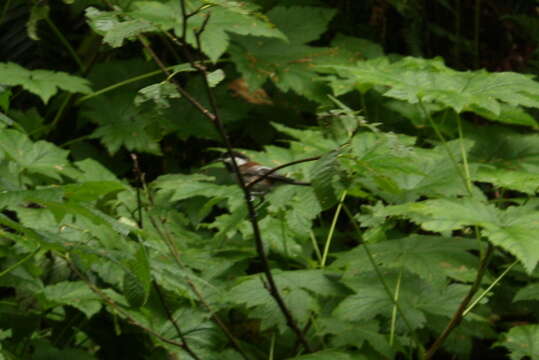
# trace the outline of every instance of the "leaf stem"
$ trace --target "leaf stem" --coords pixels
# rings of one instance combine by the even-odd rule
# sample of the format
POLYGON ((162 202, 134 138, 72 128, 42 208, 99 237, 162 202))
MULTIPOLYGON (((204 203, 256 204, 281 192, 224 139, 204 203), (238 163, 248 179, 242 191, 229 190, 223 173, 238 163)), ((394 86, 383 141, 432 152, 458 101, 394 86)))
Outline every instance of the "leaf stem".
POLYGON ((341 194, 338 205, 334 214, 332 221, 325 244, 320 265, 321 268, 324 268, 326 263, 329 250, 331 242, 339 215, 344 204, 344 200, 347 195, 347 190, 344 190, 341 194))
POLYGON ((486 272, 487 267, 495 246, 488 242, 488 247, 481 259, 476 277, 468 293, 461 302, 456 312, 454 313, 452 318, 443 331, 431 346, 425 355, 424 360, 431 359, 439 349, 453 330, 459 325, 463 318, 463 314, 475 294, 479 288, 483 277, 486 272))

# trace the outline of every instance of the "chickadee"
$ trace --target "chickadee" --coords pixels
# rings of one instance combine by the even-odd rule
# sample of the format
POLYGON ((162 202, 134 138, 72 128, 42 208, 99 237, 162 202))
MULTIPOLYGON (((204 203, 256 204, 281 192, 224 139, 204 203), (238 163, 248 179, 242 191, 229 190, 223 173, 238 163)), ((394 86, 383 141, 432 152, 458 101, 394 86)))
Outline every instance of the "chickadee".
MULTIPOLYGON (((276 173, 272 173, 261 180, 255 183, 256 179, 272 170, 273 169, 250 160, 246 155, 238 152, 233 152, 233 155, 245 182, 252 194, 257 194, 262 195, 270 191, 275 186, 284 184, 306 186, 310 186, 311 184, 307 182, 298 181, 293 179, 276 173)), ((229 172, 233 172, 232 158, 230 156, 226 156, 222 159, 229 172)))

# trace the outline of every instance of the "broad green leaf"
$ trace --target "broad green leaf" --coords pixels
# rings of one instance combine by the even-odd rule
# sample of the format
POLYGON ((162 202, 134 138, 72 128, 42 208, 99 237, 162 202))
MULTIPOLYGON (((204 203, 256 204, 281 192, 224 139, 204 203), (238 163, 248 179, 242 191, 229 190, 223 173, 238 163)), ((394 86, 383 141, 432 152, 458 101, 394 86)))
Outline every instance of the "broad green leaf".
POLYGON ((151 281, 150 266, 144 245, 141 244, 135 254, 135 259, 128 261, 127 265, 128 271, 125 272, 123 284, 123 289, 124 295, 130 305, 136 308, 143 306, 146 302, 149 296, 151 281))
POLYGON ((481 127, 469 129, 467 136, 473 138, 475 145, 470 152, 470 161, 478 164, 476 173, 472 174, 473 180, 487 182, 502 188, 520 191, 529 194, 534 194, 539 186, 539 179, 537 175, 539 168, 539 154, 537 150, 539 145, 539 136, 535 134, 522 134, 499 127, 481 127))
POLYGON ((121 47, 126 39, 128 40, 132 40, 138 35, 143 33, 158 30, 155 26, 146 21, 134 19, 128 19, 122 20, 120 16, 122 12, 116 11, 100 11, 93 7, 88 7, 86 10, 86 16, 91 27, 99 34, 104 36, 103 41, 113 47, 121 47))
POLYGON ((62 72, 51 71, 47 70, 28 70, 14 63, 0 63, 0 79, 2 79, 2 85, 21 86, 26 90, 40 97, 46 104, 50 98, 57 93, 59 89, 75 93, 90 93, 91 89, 88 81, 82 78, 62 72))
POLYGON ((385 335, 381 333, 382 331, 377 321, 372 321, 355 323, 355 322, 339 320, 333 317, 319 319, 319 326, 321 333, 331 336, 330 340, 330 344, 336 346, 353 346, 359 348, 366 342, 383 355, 388 358, 392 358, 394 352, 389 344, 385 335))
POLYGON ((519 301, 532 300, 539 300, 539 283, 532 283, 518 290, 514 297, 513 302, 519 301))
MULTIPOLYGON (((384 241, 368 245, 368 249, 377 265, 382 269, 399 269, 403 268, 419 276, 427 281, 438 283, 444 281, 446 276, 463 281, 470 281, 474 279, 478 260, 468 252, 477 248, 477 244, 474 240, 459 238, 448 238, 436 236, 411 235, 404 238, 384 241)), ((336 254, 337 260, 330 266, 335 269, 344 268, 346 276, 352 276, 357 273, 372 270, 372 266, 364 248, 365 245, 361 245, 349 251, 336 254)))
POLYGON ((313 66, 320 63, 343 64, 350 64, 359 58, 358 54, 345 49, 342 45, 336 48, 306 46, 306 43, 317 39, 326 29, 328 23, 335 14, 332 9, 309 7, 288 7, 276 6, 268 14, 268 18, 283 29, 290 42, 279 39, 263 39, 251 36, 245 37, 235 37, 233 45, 230 49, 231 58, 251 89, 256 89, 263 85, 266 80, 272 80, 277 87, 284 92, 291 90, 310 99, 322 102, 328 102, 327 94, 329 89, 318 78, 313 66), (304 21, 306 14, 310 17, 308 22, 304 21))
MULTIPOLYGON (((539 84, 528 76, 521 74, 509 72, 489 73, 483 70, 477 71, 459 72, 446 67, 439 59, 429 60, 408 57, 392 63, 386 58, 381 58, 359 62, 353 66, 322 66, 319 70, 336 73, 342 78, 355 81, 356 86, 368 84, 372 86, 382 86, 388 89, 383 95, 415 104, 421 102, 437 102, 460 113, 466 111, 474 111, 478 108, 498 116, 501 112, 502 105, 507 104, 515 106, 539 107, 539 84)), ((499 117, 497 121, 504 121, 504 117, 499 117)), ((335 83, 338 79, 329 79, 335 83)))
POLYGON ((529 325, 517 326, 511 328, 508 332, 505 333, 503 339, 495 344, 495 346, 502 346, 506 348, 510 351, 510 358, 513 360, 519 360, 525 357, 534 360, 539 359, 539 325, 533 324, 529 325))
POLYGON ((319 7, 296 6, 292 7, 275 6, 267 15, 279 29, 285 33, 289 42, 301 44, 310 42, 318 39, 326 29, 332 18, 336 15, 336 10, 319 7), (308 18, 310 21, 303 21, 308 18))
MULTIPOLYGON (((384 280, 392 293, 395 290, 399 281, 399 294, 398 299, 401 310, 412 328, 421 328, 426 326, 427 314, 441 315, 450 318, 458 307, 461 300, 470 287, 457 284, 448 287, 444 284, 434 284, 421 279, 404 271, 383 271, 384 280)), ((356 293, 347 297, 335 308, 333 315, 342 320, 358 322, 368 321, 379 315, 390 319, 394 305, 387 292, 374 271, 353 275, 347 275, 342 282, 353 289, 356 293)), ((400 326, 406 326, 402 319, 399 313, 400 326)))
POLYGON ((501 211, 494 206, 481 201, 469 198, 461 199, 446 199, 430 200, 387 207, 378 211, 379 216, 397 215, 406 217, 418 224, 425 230, 439 232, 458 230, 470 226, 478 226, 482 228, 482 233, 495 245, 499 246, 513 254, 524 266, 528 272, 532 271, 539 260, 539 246, 536 240, 536 235, 539 230, 539 212, 534 201, 530 202, 525 206, 513 206, 501 211))
POLYGON ((161 82, 159 83, 150 85, 143 88, 139 90, 135 98, 134 103, 138 106, 145 102, 150 100, 154 102, 158 108, 166 108, 170 107, 169 99, 173 99, 178 98, 181 96, 174 85, 169 82, 161 82))
POLYGON ((335 185, 339 180, 339 168, 340 166, 337 160, 340 151, 334 151, 324 155, 316 162, 311 171, 311 179, 314 190, 322 209, 328 209, 338 202, 338 195, 336 190, 340 190, 342 191, 345 189, 336 189, 335 185))
POLYGON ((100 139, 111 154, 116 153, 122 146, 128 149, 156 154, 160 154, 160 147, 159 142, 164 134, 159 123, 159 114, 155 111, 151 112, 136 106, 133 101, 135 95, 128 92, 116 92, 106 96, 102 96, 92 99, 86 103, 86 109, 82 112, 83 116, 100 125, 93 133, 91 137, 100 139))
MULTIPOLYGON (((339 296, 342 292, 342 288, 333 280, 328 277, 332 276, 321 270, 297 270, 299 271, 273 272, 274 279, 285 302, 295 318, 301 324, 305 324, 311 311, 319 311, 318 298, 323 297, 339 296)), ((253 308, 250 313, 253 317, 262 319, 262 328, 277 326, 282 332, 286 327, 286 322, 275 301, 269 294, 264 285, 265 280, 261 279, 262 274, 256 274, 249 277, 238 285, 230 289, 227 299, 236 304, 244 304, 249 308, 253 308)))
MULTIPOLYGON (((210 18, 204 31, 201 35, 200 40, 202 46, 202 50, 212 61, 216 61, 228 48, 230 40, 230 33, 263 37, 284 39, 287 37, 265 17, 255 12, 248 12, 241 9, 244 5, 239 2, 229 2, 231 6, 223 7, 221 6, 213 7, 194 16, 190 20, 190 26, 193 30, 200 29, 208 13, 210 18)), ((187 40, 192 46, 197 46, 193 31, 189 31, 187 35, 187 40)), ((176 36, 181 36, 181 26, 177 26, 175 30, 176 36)))
POLYGON ((81 281, 65 281, 44 287, 43 294, 47 300, 60 304, 73 306, 83 312, 87 318, 90 318, 100 310, 102 306, 100 301, 100 297, 93 292, 88 286, 87 284, 81 281))
POLYGON ((21 169, 31 173, 36 173, 45 175, 55 179, 60 180, 63 172, 68 165, 67 156, 68 152, 57 147, 51 143, 41 140, 34 143, 25 135, 16 130, 4 129, 0 129, 0 151, 4 153, 8 158, 19 165, 21 169))
POLYGON ((177 201, 186 199, 197 196, 202 196, 210 198, 220 197, 232 201, 232 210, 243 203, 243 198, 240 190, 238 186, 231 186, 219 185, 213 182, 214 178, 209 176, 199 174, 187 175, 181 175, 165 175, 158 178, 153 184, 159 190, 158 194, 165 196, 171 201, 177 201))

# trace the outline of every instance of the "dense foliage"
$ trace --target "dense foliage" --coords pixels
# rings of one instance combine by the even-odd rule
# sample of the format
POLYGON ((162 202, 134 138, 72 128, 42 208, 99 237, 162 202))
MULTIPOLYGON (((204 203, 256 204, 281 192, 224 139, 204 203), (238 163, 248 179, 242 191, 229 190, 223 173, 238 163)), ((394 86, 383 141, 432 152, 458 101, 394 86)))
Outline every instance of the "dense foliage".
POLYGON ((538 121, 539 95, 537 43, 539 35, 536 1, 386 0, 352 1, 228 0, 90 0, 55 2, 12 0, 0 4, 0 359, 302 359, 306 360, 389 359, 539 359, 539 197, 539 146, 538 121), (280 186, 263 197, 254 196, 215 160, 235 149, 270 167, 286 165, 278 172, 310 182, 313 186, 280 186))

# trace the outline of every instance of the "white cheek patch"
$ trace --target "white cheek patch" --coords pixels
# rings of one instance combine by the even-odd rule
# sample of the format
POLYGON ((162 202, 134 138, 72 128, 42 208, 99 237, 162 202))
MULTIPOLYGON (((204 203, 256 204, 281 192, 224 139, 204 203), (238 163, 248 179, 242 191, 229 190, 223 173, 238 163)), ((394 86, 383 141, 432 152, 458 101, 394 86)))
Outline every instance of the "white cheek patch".
MULTIPOLYGON (((235 160, 238 167, 239 167, 247 163, 248 161, 245 159, 239 157, 235 157, 235 160)), ((232 162, 231 160, 230 162, 232 162)))

